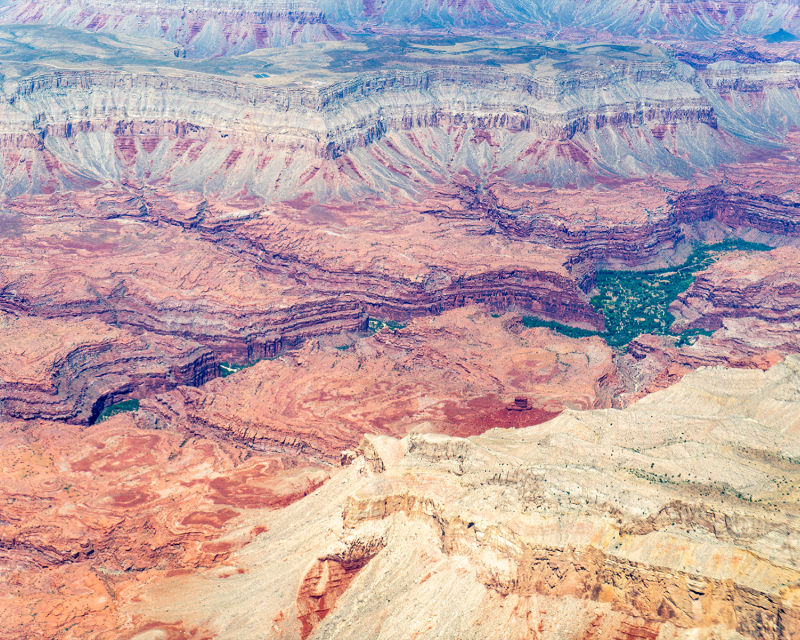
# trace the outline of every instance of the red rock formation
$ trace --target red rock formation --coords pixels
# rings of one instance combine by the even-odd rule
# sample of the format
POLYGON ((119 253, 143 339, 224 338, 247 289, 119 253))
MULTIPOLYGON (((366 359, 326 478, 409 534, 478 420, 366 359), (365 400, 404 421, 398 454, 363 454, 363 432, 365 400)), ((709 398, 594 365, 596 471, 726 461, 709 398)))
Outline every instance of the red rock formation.
POLYGON ((158 199, 144 202, 148 215, 142 216, 138 201, 91 194, 86 198, 17 201, 16 228, 26 234, 10 237, 0 250, 5 260, 0 265, 0 303, 13 312, 52 318, 95 317, 128 329, 179 336, 210 348, 220 360, 245 362, 274 355, 315 335, 366 330, 367 314, 398 320, 480 302, 500 312, 513 305, 544 316, 587 326, 603 326, 580 286, 586 287, 586 265, 563 251, 519 244, 511 253, 505 240, 492 236, 474 236, 455 224, 439 222, 411 211, 367 221, 358 213, 342 212, 338 220, 349 225, 345 232, 337 225, 306 224, 252 210, 242 219, 231 222, 229 208, 204 208, 205 222, 189 229, 165 221, 179 221, 195 214, 197 203, 158 199), (35 257, 29 251, 33 243, 43 252, 35 257), (47 212, 44 218, 31 216, 34 209, 47 212))
MULTIPOLYGON (((7 603, 0 621, 13 637, 48 637, 72 624, 75 637, 125 624, 121 612, 139 584, 206 567, 223 567, 230 554, 249 542, 259 530, 247 514, 254 509, 280 509, 312 491, 328 477, 321 460, 337 463, 341 449, 354 448, 365 432, 404 434, 411 429, 446 431, 468 435, 494 427, 535 424, 555 415, 564 406, 608 406, 616 385, 611 353, 598 339, 568 340, 544 329, 524 329, 515 315, 495 318, 473 307, 414 322, 404 330, 378 333, 339 350, 314 341, 290 357, 269 361, 195 389, 186 387, 142 402, 140 412, 119 415, 83 430, 63 424, 34 420, 6 423, 0 431, 0 457, 7 474, 0 484, 0 511, 0 561, 11 576, 3 593, 7 603), (509 412, 505 407, 516 397, 533 406, 529 411, 509 412)), ((356 575, 380 549, 381 542, 319 557, 307 572, 296 599, 304 638, 323 620, 356 575)), ((93 320, 68 326, 118 335, 124 333, 93 320)), ((72 332, 72 340, 87 340, 83 333, 72 332)))
POLYGON ((520 427, 548 420, 565 407, 609 407, 621 387, 609 348, 599 339, 572 340, 545 329, 525 329, 515 314, 496 318, 474 307, 444 313, 436 318, 415 320, 398 332, 384 331, 349 345, 313 340, 295 353, 211 382, 200 389, 185 388, 142 402, 142 409, 166 420, 179 420, 201 435, 215 434, 266 451, 298 451, 330 461, 339 461, 341 450, 354 449, 365 432, 401 436, 413 430, 468 436, 496 427, 520 427), (530 411, 507 411, 507 406, 523 393, 530 411))
POLYGON ((710 268, 700 273, 689 289, 681 295, 670 307, 670 311, 676 317, 674 328, 679 331, 695 328, 715 330, 722 327, 725 319, 734 318, 756 318, 773 323, 797 323, 800 318, 800 250, 792 248, 780 248, 767 253, 751 253, 730 255, 713 264, 710 268))
POLYGON ((684 376, 700 367, 723 367, 765 370, 782 361, 786 354, 800 353, 800 341, 797 323, 772 323, 754 318, 724 320, 724 326, 715 332, 712 337, 700 336, 690 345, 676 346, 676 338, 647 335, 640 336, 629 344, 625 355, 615 360, 626 389, 619 397, 619 401, 625 405, 646 395, 668 387, 676 383, 684 376))
POLYGON ((6 418, 64 420, 70 422, 92 422, 104 408, 124 399, 144 397, 182 385, 199 385, 217 376, 217 362, 208 350, 195 343, 176 337, 168 337, 145 333, 136 336, 95 319, 81 320, 50 320, 41 318, 19 317, 0 312, 0 415, 6 418))
POLYGON ((271 633, 362 638, 402 630, 405 635, 452 637, 500 630, 504 637, 679 638, 739 636, 775 640, 794 638, 800 619, 796 586, 800 571, 793 543, 798 530, 798 466, 792 459, 800 423, 796 390, 800 388, 800 358, 792 357, 766 372, 707 369, 624 410, 566 411, 552 421, 520 430, 495 430, 465 439, 436 434, 413 434, 400 440, 385 436, 366 436, 351 464, 317 491, 272 520, 275 527, 237 554, 234 562, 245 571, 220 583, 212 571, 164 585, 144 585, 128 609, 144 619, 190 627, 203 621, 213 636, 234 629, 243 637, 259 637, 265 620, 274 623, 271 633), (348 573, 341 560, 369 560, 348 573), (209 616, 207 603, 215 603, 217 614, 209 616))
POLYGON ((369 560, 369 558, 360 558, 356 560, 341 560, 333 558, 326 558, 317 561, 303 578, 297 597, 298 619, 301 625, 300 637, 305 640, 334 607, 339 596, 346 591, 352 581, 369 560))
POLYGON ((140 583, 212 566, 221 567, 230 553, 248 543, 264 527, 250 525, 246 515, 253 510, 280 508, 310 493, 328 477, 326 471, 295 456, 287 458, 257 454, 170 428, 153 430, 143 416, 120 415, 86 429, 42 421, 7 422, 0 425, 0 460, 5 471, 0 484, 0 565, 5 576, 0 591, 3 603, 0 615, 4 638, 53 638, 69 629, 73 637, 96 637, 114 630, 125 620, 119 616, 129 590, 140 583))

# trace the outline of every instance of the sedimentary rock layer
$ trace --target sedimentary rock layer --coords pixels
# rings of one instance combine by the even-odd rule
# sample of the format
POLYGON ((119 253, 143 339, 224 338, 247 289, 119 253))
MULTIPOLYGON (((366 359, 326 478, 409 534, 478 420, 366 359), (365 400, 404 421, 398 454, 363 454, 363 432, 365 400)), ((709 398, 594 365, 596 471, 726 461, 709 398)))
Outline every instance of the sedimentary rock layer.
POLYGON ((798 541, 798 487, 800 359, 793 357, 765 372, 704 369, 622 411, 565 412, 550 422, 520 430, 494 430, 467 440, 429 433, 402 438, 366 437, 353 464, 307 498, 269 517, 269 530, 229 560, 241 572, 222 582, 211 572, 144 588, 130 610, 146 617, 138 628, 201 629, 220 638, 264 635, 263 619, 271 622, 269 637, 390 637, 401 622, 406 633, 434 634, 537 633, 545 637, 558 636, 569 620, 569 634, 583 633, 590 637, 744 637, 788 640, 800 632, 798 541))
POLYGON ((1 134, 12 149, 3 155, 8 170, 2 189, 7 195, 55 190, 58 184, 85 187, 94 183, 170 184, 177 188, 231 196, 242 191, 269 201, 294 200, 307 191, 315 200, 419 197, 459 175, 500 176, 512 184, 582 184, 601 177, 641 177, 649 173, 682 177, 752 151, 752 144, 765 144, 797 122, 798 65, 793 63, 696 72, 652 47, 640 46, 622 55, 612 47, 479 39, 467 46, 411 47, 396 38, 380 38, 373 44, 331 43, 306 47, 304 58, 285 52, 224 60, 210 67, 167 61, 146 51, 136 63, 96 37, 67 57, 51 60, 57 70, 45 72, 31 48, 51 57, 41 33, 12 27, 2 33, 9 47, 1 134), (88 60, 84 46, 102 49, 105 68, 88 60), (483 58, 491 51, 499 57, 492 66, 483 58), (755 95, 770 109, 752 103, 755 95))
POLYGON ((245 52, 258 47, 281 45, 337 36, 324 24, 323 11, 328 21, 346 28, 436 31, 523 33, 602 36, 607 30, 615 37, 689 37, 698 42, 713 41, 725 34, 764 36, 784 28, 796 33, 800 27, 800 14, 795 3, 777 0, 753 4, 744 0, 730 0, 711 4, 697 0, 687 2, 638 0, 634 2, 610 1, 548 0, 532 3, 510 0, 425 3, 418 0, 390 3, 383 0, 345 3, 340 0, 320 0, 315 3, 268 2, 252 0, 218 2, 212 7, 197 0, 180 3, 170 0, 135 3, 124 0, 101 2, 89 0, 13 0, 0 15, 5 22, 67 25, 92 31, 145 35, 183 43, 196 55, 212 55, 224 52, 245 52))
POLYGON ((148 334, 134 335, 93 318, 85 320, 52 320, 39 317, 18 317, 0 312, 0 416, 5 418, 61 420, 71 422, 93 422, 104 408, 124 399, 139 398, 182 385, 199 385, 217 376, 218 365, 210 350, 186 339, 148 334))
POLYGON ((686 344, 672 336, 641 335, 627 346, 625 354, 615 360, 619 376, 626 390, 617 397, 617 401, 624 405, 676 383, 684 376, 701 367, 723 367, 765 370, 782 361, 785 354, 800 354, 800 324, 793 322, 777 323, 752 318, 724 319, 722 327, 709 336, 704 335, 693 337, 686 344))
POLYGON ((494 317, 478 307, 469 307, 430 318, 413 320, 406 328, 393 332, 385 328, 374 336, 351 341, 344 337, 313 340, 294 352, 193 389, 184 387, 142 402, 142 410, 156 414, 164 421, 176 421, 199 433, 236 441, 259 450, 278 452, 298 451, 337 463, 342 450, 355 448, 364 433, 386 434, 401 437, 412 431, 470 435, 495 427, 516 427, 544 421, 566 408, 611 407, 614 395, 622 389, 609 349, 600 339, 574 340, 543 329, 526 329, 517 314, 494 317))
POLYGON ((64 0, 60 2, 39 2, 35 0, 7 4, 0 12, 0 21, 4 24, 44 24, 65 26, 95 32, 163 39, 167 43, 173 43, 173 56, 197 58, 242 54, 256 49, 282 47, 302 43, 342 39, 341 32, 327 24, 324 14, 310 3, 233 2, 209 4, 201 2, 180 3, 167 1, 135 2, 96 2, 80 0, 64 0))
MULTIPOLYGON (((527 311, 601 328, 602 319, 589 304, 585 293, 593 284, 591 267, 572 254, 525 244, 515 245, 496 235, 474 235, 460 225, 410 211, 385 212, 384 216, 367 218, 345 211, 337 220, 344 224, 320 225, 259 210, 246 211, 209 206, 205 201, 141 197, 135 194, 88 194, 88 198, 17 201, 1 220, 12 232, 2 249, 4 260, 0 270, 3 306, 19 313, 55 318, 94 316, 137 332, 146 331, 194 340, 213 350, 219 358, 242 362, 273 356, 313 335, 366 331, 367 314, 399 320, 480 302, 499 312, 515 304, 527 311)), ((326 220, 336 222, 335 211, 326 220)))
POLYGON ((700 274, 688 290, 669 308, 675 317, 675 329, 682 330, 697 328, 715 330, 721 327, 727 318, 758 318, 769 322, 794 324, 800 320, 800 251, 786 247, 762 254, 733 255, 716 263, 700 274))
POLYGON ((0 484, 0 568, 2 572, 0 622, 4 639, 119 637, 127 617, 120 612, 132 589, 139 583, 195 571, 200 567, 219 567, 233 551, 249 543, 265 527, 248 523, 248 514, 282 507, 308 494, 328 478, 327 471, 294 455, 291 459, 263 455, 216 442, 124 414, 87 428, 43 421, 11 421, 0 424, 0 458, 4 471, 0 484))

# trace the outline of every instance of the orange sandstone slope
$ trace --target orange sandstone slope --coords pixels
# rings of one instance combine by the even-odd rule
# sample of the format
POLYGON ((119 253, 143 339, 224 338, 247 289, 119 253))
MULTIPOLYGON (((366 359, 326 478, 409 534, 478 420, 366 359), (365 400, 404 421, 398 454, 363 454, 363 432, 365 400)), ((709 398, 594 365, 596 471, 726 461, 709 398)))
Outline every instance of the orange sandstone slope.
POLYGON ((260 454, 221 442, 205 439, 173 427, 157 429, 144 415, 124 414, 87 428, 44 421, 8 422, 0 424, 0 462, 4 471, 0 485, 0 625, 2 638, 117 638, 127 619, 121 612, 133 586, 224 563, 232 551, 249 543, 264 526, 240 526, 246 513, 279 508, 313 491, 328 478, 329 471, 301 458, 260 454))
MULTIPOLYGON (((526 329, 514 313, 496 317, 474 306, 411 322, 407 329, 352 340, 346 336, 313 340, 298 351, 197 387, 182 387, 141 402, 141 409, 86 427, 37 420, 5 422, 0 430, 0 457, 4 471, 0 486, 0 569, 7 578, 0 587, 0 621, 12 638, 117 638, 146 628, 148 616, 131 612, 140 585, 160 583, 208 569, 223 578, 239 571, 227 562, 232 552, 248 544, 265 526, 265 513, 285 507, 319 487, 344 462, 352 461, 363 435, 376 433, 402 437, 411 432, 443 432, 466 437, 496 426, 515 427, 541 423, 566 408, 609 407, 617 382, 610 349, 599 339, 572 340, 543 329, 526 329)), ((74 324, 118 336, 125 333, 93 321, 74 324)), ((88 339, 77 331, 71 339, 88 339)))
POLYGON ((145 584, 127 607, 138 640, 169 630, 218 638, 377 638, 557 638, 679 640, 790 640, 800 635, 800 491, 800 359, 791 356, 767 371, 709 368, 690 373, 679 383, 621 410, 566 411, 552 421, 522 429, 497 429, 465 439, 438 434, 412 434, 401 439, 371 435, 364 438, 352 463, 313 493, 285 509, 264 514, 265 533, 229 558, 230 566, 145 584))
POLYGON ((217 363, 210 351, 199 344, 176 336, 165 336, 149 333, 137 335, 94 318, 84 320, 71 318, 55 319, 14 315, 0 311, 0 417, 23 419, 46 419, 82 423, 93 422, 104 408, 127 397, 140 397, 183 384, 198 385, 216 376, 217 363))
POLYGON ((310 341, 299 350, 196 388, 184 387, 142 402, 142 411, 155 413, 164 421, 179 420, 200 435, 214 434, 267 451, 297 451, 327 460, 337 459, 342 450, 355 448, 364 432, 402 437, 410 432, 433 432, 464 436, 479 434, 491 428, 524 426, 545 421, 567 407, 581 409, 612 406, 613 396, 621 390, 610 348, 599 338, 571 339, 545 329, 526 329, 517 314, 496 315, 473 306, 443 313, 437 317, 415 319, 401 331, 382 330, 374 336, 344 343, 322 338, 310 341))

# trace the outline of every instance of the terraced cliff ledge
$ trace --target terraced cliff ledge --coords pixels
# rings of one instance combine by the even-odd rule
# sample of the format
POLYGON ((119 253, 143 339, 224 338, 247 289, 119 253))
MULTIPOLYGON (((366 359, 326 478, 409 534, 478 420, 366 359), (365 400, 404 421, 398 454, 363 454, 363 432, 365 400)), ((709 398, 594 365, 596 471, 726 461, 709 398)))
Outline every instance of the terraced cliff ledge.
POLYGON ((263 619, 274 621, 273 633, 299 637, 377 637, 402 620, 407 630, 465 635, 502 628, 503 633, 557 635, 566 629, 591 637, 792 639, 800 630, 799 487, 800 471, 800 359, 793 356, 765 372, 703 369, 623 410, 569 411, 546 423, 524 429, 492 431, 466 439, 434 434, 413 434, 399 440, 379 435, 364 438, 351 464, 313 494, 269 518, 269 530, 231 560, 243 572, 221 581, 212 573, 146 587, 133 610, 163 624, 180 624, 230 637, 257 637, 263 619))

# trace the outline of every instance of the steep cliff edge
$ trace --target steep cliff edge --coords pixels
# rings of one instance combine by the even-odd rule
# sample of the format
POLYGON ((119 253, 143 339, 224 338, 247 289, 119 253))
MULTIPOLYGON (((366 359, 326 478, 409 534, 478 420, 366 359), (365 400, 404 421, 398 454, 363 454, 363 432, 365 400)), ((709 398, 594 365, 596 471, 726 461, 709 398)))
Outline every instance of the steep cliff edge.
POLYGON ((584 633, 586 637, 769 638, 788 640, 800 632, 798 541, 798 391, 800 387, 800 360, 793 357, 765 372, 704 369, 622 411, 567 412, 547 423, 520 430, 496 430, 464 440, 441 435, 414 435, 401 439, 366 437, 353 464, 312 495, 270 517, 270 530, 230 560, 242 572, 221 583, 211 572, 144 588, 130 609, 161 628, 202 629, 221 638, 255 636, 265 630, 257 621, 271 620, 268 637, 389 637, 397 628, 429 635, 502 629, 503 634, 535 632, 544 637, 558 636, 569 619, 569 634, 584 633), (196 602, 216 602, 213 614, 196 602))
MULTIPOLYGON (((460 48, 445 40, 438 47, 385 36, 365 44, 331 43, 303 46, 303 57, 289 52, 266 53, 199 64, 171 60, 158 53, 128 52, 131 44, 80 34, 70 56, 56 58, 35 30, 7 27, 0 31, 11 52, 3 63, 4 75, 1 138, 7 141, 3 159, 9 170, 2 190, 8 194, 49 192, 65 182, 83 188, 94 183, 164 184, 230 197, 242 191, 270 202, 294 200, 307 191, 320 203, 338 196, 350 201, 377 196, 387 200, 420 196, 460 175, 503 178, 512 184, 586 184, 605 177, 641 178, 649 174, 688 178, 692 171, 748 155, 753 145, 773 144, 775 135, 763 127, 763 109, 731 110, 704 78, 652 46, 639 45, 622 54, 612 46, 482 39, 460 48), (102 50, 102 56, 86 57, 85 47, 102 50)), ((784 129, 795 121, 797 99, 782 89, 797 85, 800 72, 777 65, 760 65, 762 93, 774 102, 776 119, 785 119, 784 129)), ((70 31, 60 35, 69 43, 70 31)))
POLYGON ((0 416, 7 419, 44 419, 83 423, 94 421, 104 408, 127 398, 140 398, 181 385, 199 385, 217 376, 218 365, 209 350, 196 343, 178 338, 145 334, 136 336, 95 319, 62 321, 28 317, 18 317, 0 312, 0 416))
POLYGON ((673 41, 690 38, 696 44, 714 43, 727 36, 764 36, 785 29, 794 34, 800 29, 800 14, 795 3, 783 0, 754 3, 743 0, 727 0, 710 4, 699 0, 650 2, 646 0, 622 1, 541 0, 535 3, 507 0, 488 3, 477 0, 449 1, 432 4, 414 0, 390 3, 381 0, 347 3, 337 0, 299 3, 269 2, 262 0, 226 0, 211 7, 198 0, 156 0, 146 3, 134 3, 127 0, 103 1, 93 0, 12 0, 0 15, 5 22, 67 25, 91 31, 146 35, 184 44, 193 55, 217 55, 224 52, 246 52, 262 46, 276 46, 338 35, 326 22, 348 31, 376 31, 451 34, 520 33, 541 37, 604 38, 655 38, 673 41))

